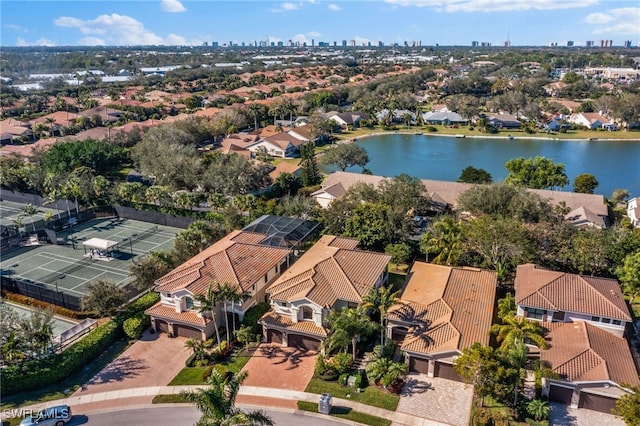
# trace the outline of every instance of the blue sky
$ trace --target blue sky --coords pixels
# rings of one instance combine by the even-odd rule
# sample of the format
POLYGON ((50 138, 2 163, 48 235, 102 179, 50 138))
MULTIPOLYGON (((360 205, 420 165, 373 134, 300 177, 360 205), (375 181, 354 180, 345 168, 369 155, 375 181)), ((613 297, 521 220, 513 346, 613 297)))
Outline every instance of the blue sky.
POLYGON ((546 45, 553 41, 563 45, 570 39, 580 46, 587 40, 611 39, 616 47, 630 39, 635 47, 640 39, 640 0, 611 1, 607 0, 385 0, 371 1, 311 0, 276 2, 231 0, 225 1, 200 0, 196 1, 162 0, 60 1, 2 0, 0 4, 0 45, 7 46, 51 45, 200 45, 204 42, 237 43, 257 40, 282 41, 294 40, 299 42, 355 40, 358 44, 382 41, 387 43, 422 40, 422 45, 470 45, 472 40, 502 45, 508 36, 513 46, 546 45))

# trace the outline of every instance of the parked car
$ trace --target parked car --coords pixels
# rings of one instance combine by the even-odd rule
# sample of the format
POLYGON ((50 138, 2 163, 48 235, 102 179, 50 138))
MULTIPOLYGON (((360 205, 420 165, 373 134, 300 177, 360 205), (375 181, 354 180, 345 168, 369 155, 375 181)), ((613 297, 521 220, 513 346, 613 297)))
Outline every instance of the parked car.
POLYGON ((72 416, 71 408, 67 405, 60 405, 43 409, 22 420, 19 426, 62 426, 70 420, 72 416))

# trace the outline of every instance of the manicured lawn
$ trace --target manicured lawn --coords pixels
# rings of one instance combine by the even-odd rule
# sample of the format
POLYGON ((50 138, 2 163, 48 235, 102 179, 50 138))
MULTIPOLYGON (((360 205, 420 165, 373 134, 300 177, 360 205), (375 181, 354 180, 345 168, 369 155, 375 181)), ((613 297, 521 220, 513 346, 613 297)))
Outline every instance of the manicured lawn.
POLYGON ((57 384, 46 387, 36 391, 26 392, 8 396, 3 396, 0 408, 4 409, 21 406, 38 404, 44 402, 65 398, 69 396, 127 349, 130 344, 124 339, 116 342, 106 351, 95 360, 79 372, 57 384))
MULTIPOLYGON (((363 424, 374 426, 389 426, 392 422, 389 420, 363 413, 349 410, 342 407, 333 407, 330 413, 330 416, 337 417, 363 424)), ((298 401, 297 404, 299 410, 300 410, 318 413, 318 404, 304 401, 298 401)))
POLYGON ((396 290, 401 290, 403 286, 406 279, 406 273, 394 272, 390 272, 389 275, 389 283, 395 291, 396 290))
POLYGON ((178 403, 188 403, 184 395, 180 394, 160 394, 162 395, 156 395, 152 400, 152 404, 178 403))
MULTIPOLYGON (((207 367, 185 367, 174 377, 168 385, 170 386, 191 385, 199 385, 205 383, 202 376, 207 367)), ((236 373, 240 371, 249 360, 257 348, 258 344, 252 344, 236 352, 236 354, 223 362, 216 364, 223 366, 226 371, 236 373)))
POLYGON ((387 393, 372 386, 365 388, 362 393, 356 393, 355 388, 345 387, 338 384, 337 381, 325 381, 316 378, 312 378, 304 392, 320 394, 325 393, 329 393, 337 398, 348 399, 365 404, 370 405, 389 410, 395 411, 399 401, 399 396, 387 393))

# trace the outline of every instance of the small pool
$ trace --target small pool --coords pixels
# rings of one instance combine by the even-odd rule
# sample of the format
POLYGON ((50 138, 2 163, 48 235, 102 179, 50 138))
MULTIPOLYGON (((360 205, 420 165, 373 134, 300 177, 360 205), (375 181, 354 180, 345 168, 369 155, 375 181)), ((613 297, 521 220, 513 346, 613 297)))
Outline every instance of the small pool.
MULTIPOLYGON (((54 316, 52 321, 53 331, 53 336, 55 337, 74 326, 77 323, 70 320, 63 319, 57 316, 54 316)), ((32 310, 27 307, 22 306, 11 303, 4 301, 5 304, 22 316, 26 316, 31 314, 32 310)))

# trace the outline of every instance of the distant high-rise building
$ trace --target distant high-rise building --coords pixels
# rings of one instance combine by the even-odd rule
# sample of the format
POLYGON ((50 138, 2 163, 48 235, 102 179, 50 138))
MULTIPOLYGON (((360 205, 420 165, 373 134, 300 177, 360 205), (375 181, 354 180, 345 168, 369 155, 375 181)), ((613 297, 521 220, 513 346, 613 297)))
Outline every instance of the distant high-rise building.
POLYGON ((202 46, 207 47, 208 46, 208 42, 206 41, 205 40, 202 44, 202 46))
POLYGON ((406 41, 404 41, 403 45, 405 46, 403 47, 408 47, 408 42, 406 41))
POLYGON ((378 47, 384 47, 384 42, 380 41, 378 41, 378 47))
POLYGON ((625 42, 624 40, 623 47, 627 48, 631 48, 632 46, 632 41, 630 40, 626 40, 625 42))
POLYGON ((566 42, 566 47, 573 47, 574 45, 574 41, 570 40, 566 42))
POLYGON ((350 40, 349 44, 351 47, 355 47, 356 45, 356 41, 354 40, 350 40))
POLYGON ((211 43, 211 47, 217 48, 219 47, 219 43, 216 41, 212 41, 211 43))
POLYGON ((491 42, 481 42, 481 47, 491 47, 492 43, 491 45, 491 42))
POLYGON ((342 47, 347 47, 347 40, 342 40, 342 47))
POLYGON ((477 41, 472 41, 471 43, 471 47, 479 47, 479 42, 477 41))
POLYGON ((314 47, 315 45, 315 41, 313 38, 311 41, 311 46, 314 47))
POLYGON ((602 47, 607 48, 612 47, 612 40, 600 40, 600 47, 602 47))
POLYGON ((504 47, 511 47, 511 42, 508 40, 504 42, 504 47))
POLYGON ((284 45, 285 44, 281 41, 278 41, 277 44, 278 47, 283 47, 284 45))
POLYGON ((556 42, 551 42, 550 44, 549 42, 549 47, 557 47, 558 45, 558 43, 556 42))
POLYGON ((337 47, 337 41, 334 41, 333 44, 334 47, 337 47))
POLYGON ((327 42, 320 41, 318 44, 319 47, 328 47, 331 45, 327 42))
POLYGON ((595 43, 593 40, 590 40, 586 41, 585 45, 587 48, 591 48, 594 47, 595 43))
POLYGON ((231 47, 233 47, 233 42, 231 41, 230 40, 228 46, 231 47))

